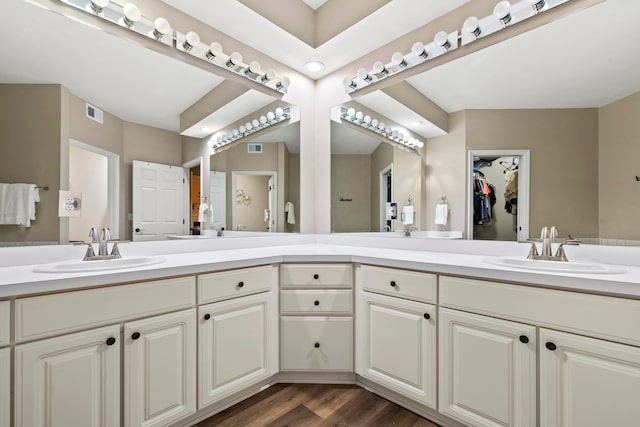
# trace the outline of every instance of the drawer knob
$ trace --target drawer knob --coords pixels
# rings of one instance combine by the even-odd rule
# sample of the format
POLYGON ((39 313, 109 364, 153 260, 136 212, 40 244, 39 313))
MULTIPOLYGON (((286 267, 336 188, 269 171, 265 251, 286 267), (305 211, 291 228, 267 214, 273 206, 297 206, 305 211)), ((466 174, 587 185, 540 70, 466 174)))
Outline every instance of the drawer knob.
POLYGON ((430 314, 428 313, 424 313, 424 318, 428 320, 429 319, 431 318, 430 314))
POLYGON ((315 280, 319 279, 319 274, 314 274, 313 277, 315 280))
POLYGON ((396 283, 395 281, 391 281, 390 284, 391 287, 396 287, 396 283))
POLYGON ((204 315, 204 320, 209 320, 211 317, 212 316, 208 313, 204 315))
POLYGON ((109 337, 106 341, 106 345, 108 345, 110 346, 116 343, 116 338, 112 337, 109 337))
POLYGON ((556 346, 553 342, 546 342, 545 345, 546 348, 551 351, 555 351, 557 347, 556 346))
POLYGON ((244 282, 242 281, 241 280, 238 284, 238 287, 241 288, 244 286, 244 282))
POLYGON ((520 335, 519 338, 520 342, 526 344, 529 342, 529 338, 525 335, 520 335))
POLYGON ((320 343, 316 342, 314 345, 315 348, 319 348, 320 347, 320 343))
POLYGON ((320 301, 319 300, 315 300, 314 303, 315 306, 319 306, 320 305, 320 301))
POLYGON ((132 339, 134 340, 138 340, 140 338, 141 334, 138 332, 134 332, 131 336, 132 339))

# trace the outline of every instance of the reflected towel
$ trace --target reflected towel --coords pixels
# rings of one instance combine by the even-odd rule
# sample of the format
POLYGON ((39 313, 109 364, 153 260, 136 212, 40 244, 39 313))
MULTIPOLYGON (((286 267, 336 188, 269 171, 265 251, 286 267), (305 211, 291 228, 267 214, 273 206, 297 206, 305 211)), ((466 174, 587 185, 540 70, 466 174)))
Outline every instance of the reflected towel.
POLYGON ((27 227, 31 227, 31 222, 36 219, 36 210, 35 203, 40 201, 39 192, 35 184, 26 184, 21 183, 17 184, 0 184, 0 224, 22 225, 27 227))
POLYGON ((448 214, 448 204, 440 203, 436 205, 435 216, 435 224, 440 225, 445 225, 447 224, 448 214))
POLYGON ((407 205, 403 207, 402 214, 402 221, 403 225, 413 225, 414 223, 414 206, 412 205, 407 205))
POLYGON ((205 215, 208 210, 208 204, 204 203, 202 203, 199 205, 198 216, 198 223, 199 221, 201 225, 205 223, 205 215))
POLYGON ((285 205, 285 212, 287 215, 287 223, 290 224, 295 224, 295 211, 294 204, 291 202, 287 202, 285 205))

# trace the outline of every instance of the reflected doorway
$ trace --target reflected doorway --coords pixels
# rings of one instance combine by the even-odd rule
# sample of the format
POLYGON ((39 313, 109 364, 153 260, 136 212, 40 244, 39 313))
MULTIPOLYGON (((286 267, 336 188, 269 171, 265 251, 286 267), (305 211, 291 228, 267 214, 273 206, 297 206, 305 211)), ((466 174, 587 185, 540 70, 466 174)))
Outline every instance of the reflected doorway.
POLYGON ((278 231, 277 226, 278 211, 277 206, 277 173, 273 171, 233 171, 231 192, 235 197, 235 203, 232 203, 232 229, 238 231, 273 232, 278 231))
POLYGON ((393 231, 392 220, 386 219, 387 217, 386 203, 391 203, 393 200, 392 190, 393 186, 392 178, 393 174, 393 165, 391 164, 380 171, 380 231, 393 231))

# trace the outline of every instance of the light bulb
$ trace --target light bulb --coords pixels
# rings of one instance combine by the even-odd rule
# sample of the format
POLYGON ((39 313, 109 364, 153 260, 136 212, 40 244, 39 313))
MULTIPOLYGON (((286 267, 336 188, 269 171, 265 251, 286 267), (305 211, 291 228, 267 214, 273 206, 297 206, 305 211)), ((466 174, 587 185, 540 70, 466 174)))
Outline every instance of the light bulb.
POLYGON ((544 0, 528 0, 532 7, 536 13, 542 9, 546 5, 546 1, 544 0))
POLYGON ((373 69, 373 73, 378 74, 380 74, 384 76, 388 75, 389 71, 381 61, 375 61, 372 68, 373 69))
POLYGON ((227 60, 226 66, 229 68, 236 66, 242 62, 242 56, 241 54, 237 52, 233 52, 230 56, 228 62, 227 60))
POLYGON ((275 80, 277 75, 276 74, 275 70, 271 69, 270 69, 265 72, 265 74, 261 77, 260 81, 264 84, 265 84, 270 81, 275 80))
POLYGON ((171 32, 171 27, 169 22, 165 18, 159 17, 154 21, 154 28, 151 33, 152 37, 157 40, 161 40, 165 36, 171 32))
POLYGON ((267 112, 267 113, 266 117, 268 121, 273 121, 275 118, 275 114, 271 111, 267 112))
POLYGON ((260 126, 260 122, 256 119, 254 119, 253 118, 252 123, 253 128, 258 128, 260 126))
POLYGON ((379 123, 379 120, 377 119, 372 119, 371 124, 372 127, 377 128, 379 123))
POLYGON ((259 62, 257 61, 252 61, 248 64, 250 65, 245 69, 244 74, 248 77, 250 77, 259 73, 261 68, 259 62))
POLYGON ((247 122, 245 125, 245 128, 248 130, 246 131, 251 131, 253 128, 253 126, 251 122, 247 122))
POLYGON ((416 144, 419 148, 420 148, 424 147, 424 142, 418 140, 416 144))
POLYGON ((392 55, 392 56, 391 60, 393 64, 402 68, 403 69, 407 67, 407 63, 403 56, 401 52, 397 52, 392 55))
POLYGON ((322 62, 318 61, 310 61, 306 63, 305 62, 304 66, 308 71, 312 72, 316 72, 320 71, 324 68, 324 64, 322 62))
POLYGON ((241 125, 238 129, 240 133, 244 134, 246 131, 247 130, 245 125, 241 125))
POLYGON ((449 49, 451 47, 451 43, 449 42, 448 35, 445 31, 440 31, 435 35, 434 40, 434 41, 437 45, 442 47, 445 51, 449 49))
POLYGON ((239 130, 234 128, 232 131, 232 135, 235 137, 239 136, 239 130))
POLYGON ((475 36, 476 38, 480 36, 481 32, 481 30, 479 26, 479 20, 475 17, 471 17, 467 18, 464 22, 463 27, 464 31, 475 36))
POLYGON ((372 80, 372 76, 370 75, 369 74, 365 68, 360 68, 359 70, 358 68, 357 74, 358 78, 359 78, 367 83, 370 83, 372 80))
POLYGON ((494 16, 499 19, 502 24, 506 26, 510 22, 512 18, 510 11, 511 5, 509 1, 503 0, 498 3, 495 7, 493 11, 494 16))
POLYGON ((109 0, 91 0, 86 10, 90 12, 94 13, 98 15, 102 13, 103 9, 108 6, 109 2, 109 0))
POLYGON ((364 123, 368 125, 371 124, 372 120, 371 116, 369 115, 365 115, 363 119, 364 123))
POLYGON ((223 49, 220 43, 216 42, 212 42, 209 47, 209 49, 206 54, 207 59, 212 61, 215 57, 220 55, 223 51, 223 49))
POLYGON ((379 130, 384 131, 386 128, 386 124, 384 122, 380 122, 378 125, 378 129, 381 129, 379 130))
POLYGON ((267 123, 267 120, 266 116, 263 115, 259 117, 259 123, 263 125, 267 123))
POLYGON ((289 78, 285 76, 286 77, 282 77, 279 82, 276 83, 276 89, 279 90, 286 90, 290 85, 290 80, 289 78))
POLYGON ((344 86, 345 86, 349 89, 356 89, 357 87, 357 83, 350 77, 345 77, 343 81, 344 86))
POLYGON ((355 117, 356 113, 356 112, 355 108, 349 108, 346 113, 348 117, 355 117))
POLYGON ((123 25, 128 28, 132 28, 141 18, 141 13, 138 7, 132 3, 128 3, 123 6, 123 11, 124 15, 122 19, 123 25))
POLYGON ((185 51, 189 52, 192 48, 200 42, 200 38, 198 34, 195 32, 191 31, 186 34, 185 39, 183 43, 183 47, 185 51))
POLYGON ((215 148, 214 147, 214 141, 210 139, 210 140, 207 141, 207 146, 211 149, 215 148))
POLYGON ((276 117, 280 117, 279 118, 284 116, 284 112, 283 108, 279 107, 278 106, 275 110, 275 113, 276 117))
POLYGON ((420 42, 415 42, 412 46, 411 50, 414 55, 420 57, 422 60, 426 60, 428 56, 428 53, 426 52, 424 44, 420 42))
POLYGON ((355 117, 358 121, 362 121, 364 117, 364 115, 361 111, 357 111, 355 115, 355 117))

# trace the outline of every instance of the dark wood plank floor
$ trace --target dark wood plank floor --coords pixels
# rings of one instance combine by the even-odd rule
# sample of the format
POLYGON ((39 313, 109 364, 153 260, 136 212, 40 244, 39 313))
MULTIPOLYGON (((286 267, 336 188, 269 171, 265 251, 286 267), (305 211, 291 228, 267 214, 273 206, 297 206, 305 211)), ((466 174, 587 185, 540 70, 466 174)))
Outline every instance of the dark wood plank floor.
POLYGON ((232 407, 196 425, 196 427, 304 427, 355 426, 438 427, 437 425, 401 407, 355 385, 278 384, 277 384, 232 407))

